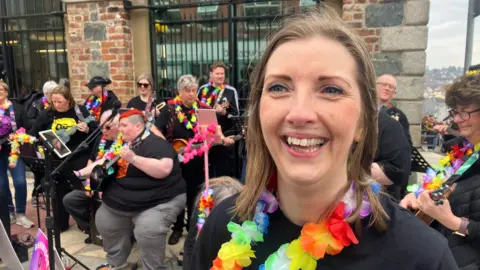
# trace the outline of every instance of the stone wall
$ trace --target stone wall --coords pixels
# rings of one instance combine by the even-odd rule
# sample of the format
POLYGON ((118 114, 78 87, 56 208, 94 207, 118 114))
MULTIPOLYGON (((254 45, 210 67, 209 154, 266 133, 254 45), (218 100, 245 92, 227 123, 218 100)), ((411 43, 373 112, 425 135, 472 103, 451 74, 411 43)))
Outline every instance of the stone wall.
POLYGON ((392 74, 397 77, 398 85, 395 103, 407 116, 411 126, 410 128, 414 145, 420 146, 420 127, 423 109, 424 78, 428 32, 427 26, 429 18, 429 0, 343 0, 343 19, 364 38, 372 54, 377 75, 392 74))
POLYGON ((114 91, 124 104, 134 95, 134 70, 133 47, 131 23, 128 13, 123 8, 122 1, 71 1, 66 1, 66 29, 68 56, 72 92, 77 100, 82 104, 85 99, 89 94, 89 90, 84 85, 92 76, 107 76, 114 82, 107 88, 114 91))

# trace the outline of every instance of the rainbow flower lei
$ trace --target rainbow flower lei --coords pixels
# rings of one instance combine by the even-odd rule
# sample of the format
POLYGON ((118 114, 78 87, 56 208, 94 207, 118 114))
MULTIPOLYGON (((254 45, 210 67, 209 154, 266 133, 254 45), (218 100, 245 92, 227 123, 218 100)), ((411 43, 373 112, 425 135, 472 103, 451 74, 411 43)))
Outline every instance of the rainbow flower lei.
POLYGON ((48 109, 50 107, 50 103, 49 105, 47 97, 43 96, 41 99, 43 104, 44 109, 48 109))
POLYGON ((407 186, 407 191, 414 193, 417 198, 423 191, 428 190, 432 190, 440 188, 444 182, 457 172, 459 168, 463 165, 465 161, 463 157, 472 155, 471 154, 479 149, 480 149, 480 143, 473 146, 469 141, 465 140, 462 147, 455 145, 451 148, 452 150, 446 153, 446 156, 439 160, 439 164, 435 166, 431 166, 434 168, 427 168, 426 173, 424 177, 422 185, 414 184, 407 186))
MULTIPOLYGON (((119 154, 124 144, 123 141, 121 132, 120 134, 119 132, 115 141, 114 141, 106 153, 105 152, 106 139, 103 135, 102 137, 99 144, 98 149, 98 155, 97 153, 96 162, 104 157, 105 157, 106 160, 110 160, 114 158, 115 156, 119 154)), ((85 190, 90 191, 91 189, 91 185, 90 180, 89 178, 84 181, 84 184, 85 190)))
POLYGON ((212 198, 213 193, 213 189, 208 189, 203 193, 200 199, 198 208, 197 225, 197 235, 199 234, 209 214, 213 207, 213 196, 212 198))
POLYGON ((174 99, 169 101, 169 104, 173 104, 175 107, 174 109, 177 115, 178 121, 184 125, 186 129, 192 129, 196 127, 196 113, 198 109, 198 103, 194 102, 192 106, 192 110, 189 110, 189 114, 191 115, 191 120, 188 120, 188 118, 185 114, 182 109, 182 102, 180 96, 176 96, 174 99))
POLYGON ((209 106, 211 106, 213 101, 214 103, 216 99, 218 93, 225 88, 225 84, 222 83, 220 86, 215 87, 215 88, 210 94, 208 98, 207 97, 208 92, 210 91, 210 87, 213 86, 213 82, 211 80, 205 88, 203 88, 201 98, 201 102, 206 104, 209 106))
POLYGON ((24 128, 19 128, 15 133, 11 134, 10 135, 10 142, 9 142, 11 147, 9 159, 9 167, 11 168, 15 168, 17 164, 20 153, 21 153, 20 149, 20 145, 22 145, 26 143, 34 144, 37 140, 37 138, 26 133, 24 128))
POLYGON ((94 116, 97 121, 100 119, 101 109, 102 102, 107 100, 108 98, 108 92, 104 90, 102 95, 103 95, 102 99, 99 98, 94 95, 90 95, 85 103, 85 106, 92 116, 94 116))
MULTIPOLYGON (((356 210, 354 187, 353 183, 345 196, 337 206, 328 220, 324 220, 318 224, 309 223, 304 225, 298 239, 283 245, 274 253, 269 256, 265 262, 258 268, 262 270, 296 269, 309 270, 316 270, 317 260, 324 258, 325 254, 332 255, 338 254, 346 247, 359 242, 350 225, 346 220, 356 210)), ((275 212, 278 208, 278 203, 274 195, 265 190, 257 203, 254 221, 245 221, 240 225, 230 221, 227 226, 228 231, 232 233, 232 237, 230 241, 222 245, 210 270, 217 270, 230 269, 239 270, 250 265, 255 254, 251 246, 256 242, 264 242, 263 236, 268 232, 269 219, 267 214, 275 212)), ((368 199, 365 194, 361 206, 360 218, 364 218, 370 215, 371 207, 368 199)), ((371 190, 378 192, 378 184, 374 183, 371 190)))

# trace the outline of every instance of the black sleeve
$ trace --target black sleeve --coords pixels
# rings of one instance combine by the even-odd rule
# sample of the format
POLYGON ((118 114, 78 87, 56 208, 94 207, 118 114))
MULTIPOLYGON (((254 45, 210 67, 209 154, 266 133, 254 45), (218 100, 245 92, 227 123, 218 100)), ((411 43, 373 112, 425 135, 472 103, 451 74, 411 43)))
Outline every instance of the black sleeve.
POLYGON ((136 98, 133 98, 129 100, 126 106, 126 108, 132 108, 133 106, 133 100, 136 98))
POLYGON ((440 270, 454 270, 459 269, 457 264, 454 258, 450 249, 446 246, 445 250, 442 255, 437 258, 439 258, 439 262, 437 267, 431 269, 440 270))
POLYGON ((50 118, 51 110, 49 109, 45 110, 43 110, 39 115, 31 129, 27 132, 29 134, 34 136, 38 138, 39 134, 39 132, 45 130, 49 129, 47 126, 50 118))
POLYGON ((190 268, 183 268, 186 270, 210 269, 218 253, 222 244, 229 241, 232 235, 228 232, 227 227, 228 222, 230 222, 232 218, 229 213, 231 213, 231 208, 235 205, 235 200, 238 195, 231 196, 223 201, 217 206, 213 208, 200 233, 197 239, 190 263, 190 268))
MULTIPOLYGON (((393 183, 395 186, 400 188, 399 191, 403 190, 406 187, 410 173, 411 161, 411 148, 407 140, 400 124, 395 120, 389 116, 383 113, 379 113, 379 133, 377 154, 374 160, 377 163, 382 167, 385 174, 393 183)), ((398 194, 394 197, 398 197, 402 194, 398 194)))
POLYGON ((183 265, 183 269, 191 269, 191 261, 194 250, 196 240, 198 231, 195 220, 197 219, 198 213, 198 207, 195 207, 195 209, 190 219, 193 222, 190 222, 190 227, 188 231, 188 234, 185 240, 184 245, 183 265))
POLYGON ((238 103, 238 95, 236 90, 234 89, 230 89, 229 87, 229 94, 227 97, 230 104, 230 105, 227 110, 227 115, 239 116, 238 103))
MULTIPOLYGON (((78 105, 81 112, 84 117, 85 118, 89 118, 87 117, 91 116, 90 112, 82 105, 78 105)), ((97 121, 90 121, 88 124, 89 129, 89 133, 90 133, 95 130, 98 126, 96 122, 97 121)))
POLYGON ((17 129, 22 128, 26 128, 27 122, 25 110, 22 105, 21 105, 17 103, 13 103, 13 108, 15 115, 15 120, 17 125, 17 129))
POLYGON ((101 138, 101 136, 99 136, 95 141, 91 150, 90 157, 89 155, 89 160, 93 162, 97 160, 96 159, 98 152, 98 146, 100 142, 101 138))
POLYGON ((146 153, 145 154, 146 157, 151 158, 157 159, 168 158, 175 160, 178 160, 178 155, 170 144, 165 140, 153 134, 149 135, 150 136, 155 136, 156 140, 151 142, 154 143, 155 147, 150 147, 148 148, 146 153))
POLYGON ((408 142, 411 147, 413 146, 413 143, 411 138, 411 134, 410 134, 408 118, 406 116, 403 112, 404 111, 399 110, 399 122, 402 126, 406 136, 408 142))
POLYGON ((169 105, 166 105, 161 111, 159 116, 157 117, 155 121, 155 125, 162 133, 165 137, 167 134, 167 128, 170 115, 170 111, 171 109, 169 105))

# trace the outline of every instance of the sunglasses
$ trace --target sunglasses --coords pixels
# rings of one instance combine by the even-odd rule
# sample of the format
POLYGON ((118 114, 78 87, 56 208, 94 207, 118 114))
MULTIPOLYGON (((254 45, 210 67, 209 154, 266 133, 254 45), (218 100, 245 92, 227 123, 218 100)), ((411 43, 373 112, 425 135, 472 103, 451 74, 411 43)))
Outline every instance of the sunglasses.
POLYGON ((140 87, 147 88, 151 85, 147 83, 148 84, 142 83, 137 83, 137 85, 140 89, 140 87))

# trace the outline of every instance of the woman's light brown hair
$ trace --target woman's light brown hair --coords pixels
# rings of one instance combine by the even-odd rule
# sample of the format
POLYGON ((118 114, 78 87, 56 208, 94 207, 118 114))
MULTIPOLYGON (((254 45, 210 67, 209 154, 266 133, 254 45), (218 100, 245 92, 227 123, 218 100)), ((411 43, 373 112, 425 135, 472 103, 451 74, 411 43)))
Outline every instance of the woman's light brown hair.
MULTIPOLYGON (((63 96, 68 102, 69 104, 69 108, 73 108, 76 104, 76 103, 72 94, 69 88, 65 87, 66 86, 59 85, 52 90, 51 94, 59 94, 63 96)), ((55 111, 56 110, 53 105, 51 108, 55 111)))
MULTIPOLYGON (((370 187, 371 180, 370 175, 371 166, 376 151, 377 139, 377 109, 375 84, 376 76, 370 55, 364 42, 356 35, 352 33, 334 11, 322 6, 321 10, 316 10, 287 19, 278 30, 271 36, 267 42, 266 48, 252 75, 252 85, 249 98, 248 110, 251 114, 246 122, 248 127, 246 138, 248 160, 246 174, 246 185, 237 200, 235 210, 241 220, 251 219, 255 210, 256 202, 266 187, 270 177, 276 170, 275 165, 263 138, 259 116, 259 107, 265 76, 265 68, 273 52, 284 43, 319 36, 327 37, 340 43, 346 48, 355 60, 356 64, 356 80, 361 93, 361 102, 362 112, 360 122, 362 129, 362 138, 356 143, 352 142, 352 149, 347 162, 348 174, 348 179, 354 179, 357 205, 360 205, 364 194, 369 197, 372 208, 372 217, 370 221, 377 229, 382 230, 386 229, 386 221, 388 217, 370 187)), ((351 216, 348 221, 355 222, 359 229, 359 219, 360 207, 351 216)), ((332 204, 330 209, 341 199, 349 187, 350 181, 336 201, 332 204)))
POLYGON ((480 75, 467 75, 462 77, 457 80, 452 84, 446 87, 445 101, 448 107, 455 109, 459 106, 466 107, 475 104, 480 104, 480 75))

